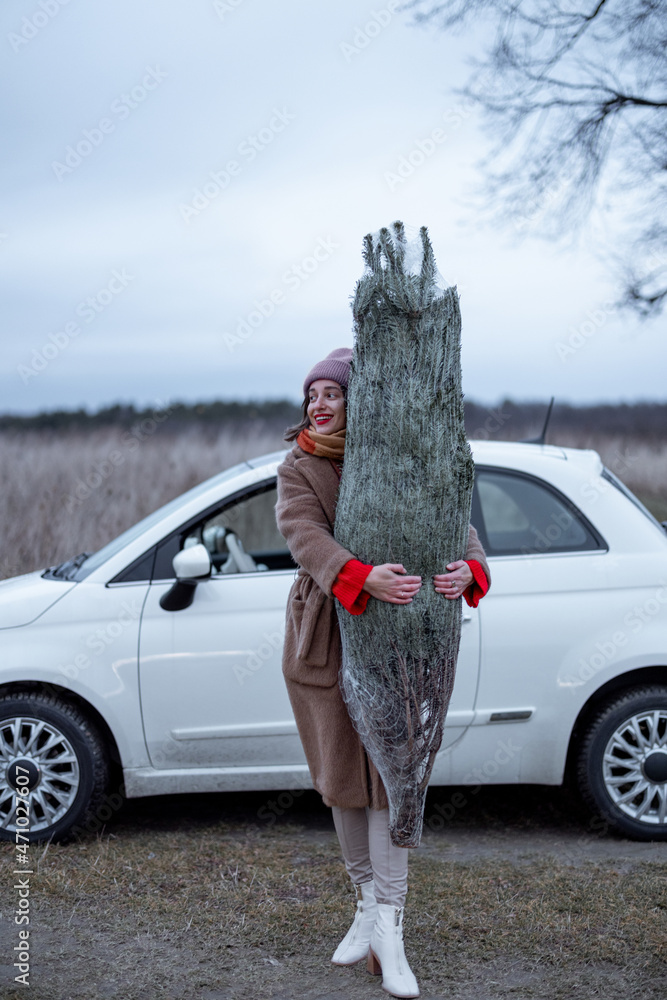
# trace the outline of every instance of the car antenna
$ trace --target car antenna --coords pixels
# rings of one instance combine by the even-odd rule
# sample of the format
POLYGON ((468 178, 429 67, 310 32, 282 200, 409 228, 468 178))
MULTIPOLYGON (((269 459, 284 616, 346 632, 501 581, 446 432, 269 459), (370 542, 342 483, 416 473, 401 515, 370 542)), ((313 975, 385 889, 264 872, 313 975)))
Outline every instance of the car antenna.
POLYGON ((546 442, 546 435, 555 399, 556 398, 552 396, 548 407, 542 431, 538 437, 529 439, 523 439, 521 443, 532 443, 540 445, 544 445, 546 442))

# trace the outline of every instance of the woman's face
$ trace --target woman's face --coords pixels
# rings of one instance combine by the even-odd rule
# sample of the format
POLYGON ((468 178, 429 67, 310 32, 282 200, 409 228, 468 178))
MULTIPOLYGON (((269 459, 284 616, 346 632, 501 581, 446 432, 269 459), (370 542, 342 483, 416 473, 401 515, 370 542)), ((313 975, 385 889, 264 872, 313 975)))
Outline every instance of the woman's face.
POLYGON ((342 388, 338 383, 330 379, 318 379, 311 384, 308 393, 309 403, 307 410, 310 421, 320 433, 328 434, 344 429, 346 425, 345 401, 342 388))

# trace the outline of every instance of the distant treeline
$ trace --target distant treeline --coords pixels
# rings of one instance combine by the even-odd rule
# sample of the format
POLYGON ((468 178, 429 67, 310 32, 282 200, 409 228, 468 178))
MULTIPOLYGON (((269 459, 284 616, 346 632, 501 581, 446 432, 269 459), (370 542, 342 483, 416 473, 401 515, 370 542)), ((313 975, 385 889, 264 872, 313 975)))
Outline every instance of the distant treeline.
MULTIPOLYGON (((625 436, 663 443, 667 440, 667 403, 605 404, 575 406, 561 403, 556 400, 548 423, 547 442, 558 443, 558 433, 625 436)), ((515 402, 507 400, 495 407, 488 407, 465 400, 465 417, 467 433, 472 438, 485 438, 501 440, 515 440, 540 436, 543 429, 549 402, 515 402)))
POLYGON ((164 431, 175 432, 189 426, 206 424, 215 426, 233 424, 248 424, 257 420, 273 425, 286 426, 300 417, 299 408, 290 400, 270 400, 261 402, 219 401, 204 403, 187 404, 179 402, 167 403, 139 409, 132 405, 116 404, 91 413, 83 409, 46 411, 32 416, 0 415, 0 430, 62 430, 82 430, 112 427, 128 429, 147 420, 155 420, 164 431))
MULTIPOLYGON (((83 409, 50 411, 28 416, 0 414, 0 431, 50 430, 84 430, 107 427, 130 429, 150 420, 157 432, 173 434, 196 426, 209 434, 222 425, 234 425, 245 430, 255 422, 264 429, 280 431, 300 420, 300 407, 288 399, 261 401, 220 401, 192 404, 176 402, 140 409, 130 405, 114 405, 91 413, 83 409)), ((667 403, 605 404, 582 406, 559 404, 556 400, 549 424, 547 441, 557 442, 559 432, 630 436, 654 442, 664 442, 667 437, 667 403)), ((539 436, 543 427, 549 402, 515 402, 509 399, 491 407, 465 400, 466 427, 469 437, 512 440, 539 436)))

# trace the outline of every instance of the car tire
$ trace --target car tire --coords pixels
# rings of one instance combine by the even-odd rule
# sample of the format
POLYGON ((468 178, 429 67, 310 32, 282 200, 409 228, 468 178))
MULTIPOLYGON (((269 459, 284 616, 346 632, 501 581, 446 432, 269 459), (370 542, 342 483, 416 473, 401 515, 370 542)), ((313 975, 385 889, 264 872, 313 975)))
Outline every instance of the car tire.
POLYGON ((62 840, 74 834, 92 829, 98 812, 103 808, 109 777, 109 763, 104 741, 92 723, 77 707, 58 697, 26 689, 0 697, 0 839, 25 843, 25 839, 16 837, 17 829, 30 837, 30 842, 45 840, 62 840), (28 787, 29 812, 26 821, 26 810, 16 811, 16 802, 24 798, 15 791, 20 786, 28 787))
POLYGON ((579 790, 587 805, 602 816, 608 826, 622 834, 637 840, 667 840, 667 688, 657 685, 632 689, 616 696, 600 708, 589 722, 578 751, 576 773, 579 790))

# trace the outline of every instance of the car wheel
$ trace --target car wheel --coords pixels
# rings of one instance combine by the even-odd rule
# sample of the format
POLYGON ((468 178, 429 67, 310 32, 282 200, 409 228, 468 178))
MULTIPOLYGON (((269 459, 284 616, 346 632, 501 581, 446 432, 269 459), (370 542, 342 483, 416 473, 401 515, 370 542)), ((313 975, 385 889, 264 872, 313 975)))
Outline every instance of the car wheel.
POLYGON ((667 688, 657 686, 634 689, 616 697, 601 708, 591 721, 580 745, 577 764, 577 775, 579 788, 586 803, 600 813, 612 828, 632 838, 642 840, 667 840, 667 688))
POLYGON ((21 691, 0 698, 0 839, 15 841, 16 829, 29 835, 30 841, 62 839, 76 826, 84 827, 94 815, 103 798, 109 777, 109 766, 104 744, 99 734, 82 712, 64 700, 35 691, 21 691), (29 802, 28 819, 24 809, 16 810, 19 801, 29 802), (26 786, 29 792, 25 797, 16 791, 26 786))

